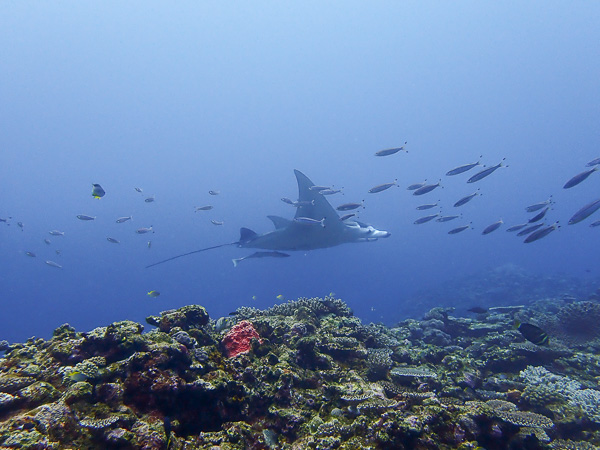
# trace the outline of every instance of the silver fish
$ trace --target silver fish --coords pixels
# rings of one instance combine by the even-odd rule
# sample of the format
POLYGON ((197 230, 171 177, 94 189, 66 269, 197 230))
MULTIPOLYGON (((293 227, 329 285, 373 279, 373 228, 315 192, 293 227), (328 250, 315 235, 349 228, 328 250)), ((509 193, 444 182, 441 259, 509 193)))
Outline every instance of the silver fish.
POLYGON ((353 210, 364 206, 362 202, 360 203, 346 203, 341 205, 336 208, 339 211, 348 211, 353 210))
POLYGON ((476 196, 479 195, 479 189, 473 193, 462 198, 455 203, 454 204, 453 206, 455 207, 459 207, 464 205, 470 201, 476 196))
POLYGON ((55 253, 56 255, 60 255, 61 254, 61 250, 57 249, 56 248, 55 253))
POLYGON ((517 236, 524 236, 529 234, 533 232, 546 225, 545 223, 538 223, 538 224, 531 226, 527 227, 523 229, 517 233, 517 236))
POLYGON ((218 190, 210 190, 207 192, 211 195, 215 196, 220 194, 220 191, 218 190))
POLYGON ((13 218, 11 217, 7 217, 9 218, 0 218, 0 222, 8 223, 8 220, 13 218))
POLYGON ((96 220, 94 219, 97 217, 93 216, 90 216, 81 214, 76 216, 79 220, 86 221, 96 220))
POLYGON ((333 189, 327 189, 320 191, 320 194, 323 195, 331 195, 342 192, 342 190, 340 189, 335 189, 331 188, 333 189))
POLYGON ((430 221, 439 216, 439 214, 431 214, 433 215, 424 216, 419 218, 412 223, 416 224, 422 224, 430 221))
POLYGON ((17 224, 22 231, 23 231, 24 227, 24 224, 21 222, 17 222, 17 224))
POLYGON ((314 185, 309 187, 309 190, 314 191, 315 191, 322 192, 320 191, 331 189, 331 187, 330 186, 326 186, 314 185))
POLYGON ((437 183, 423 186, 417 189, 413 192, 413 195, 417 196, 422 195, 428 193, 432 191, 438 187, 441 186, 441 180, 437 183))
POLYGON ((132 220, 132 216, 127 216, 129 217, 121 217, 116 220, 116 223, 123 223, 127 221, 132 220))
POLYGON ((62 232, 58 230, 53 230, 49 231, 49 234, 55 236, 64 236, 64 232, 62 232))
POLYGON ((149 250, 152 246, 152 243, 153 242, 149 241, 147 243, 147 247, 149 250))
POLYGON ((550 208, 548 205, 547 207, 533 217, 528 220, 528 223, 534 223, 538 221, 543 219, 547 213, 550 208))
POLYGON ((136 229, 135 232, 138 234, 145 234, 150 232, 154 233, 153 228, 152 226, 148 227, 144 227, 136 229))
POLYGON ((500 220, 496 222, 491 224, 485 228, 482 232, 482 235, 486 235, 496 230, 503 224, 503 220, 501 218, 500 220))
POLYGON ((425 210, 433 208, 439 205, 437 204, 439 203, 436 203, 432 204, 427 204, 421 205, 416 207, 417 210, 425 210))
POLYGON ((62 268, 62 266, 55 262, 50 260, 46 260, 45 263, 50 266, 57 268, 62 268))
POLYGON ((316 224, 320 224, 322 226, 320 227, 325 227, 325 217, 320 220, 315 219, 307 217, 297 217, 293 219, 295 220, 294 221, 302 223, 314 225, 316 224))
POLYGON ((524 243, 530 243, 538 240, 546 236, 558 228, 558 222, 555 222, 555 223, 551 225, 544 228, 539 229, 535 231, 530 234, 525 238, 524 243))
POLYGON ((213 208, 213 206, 209 205, 204 205, 206 206, 196 207, 195 208, 195 212, 201 211, 205 211, 212 210, 213 208))
POLYGON ((298 201, 292 202, 292 206, 296 207, 297 208, 304 206, 313 206, 314 204, 314 200, 310 200, 312 201, 298 201))
POLYGON ((155 197, 153 194, 153 196, 145 198, 144 200, 146 203, 150 203, 155 201, 155 197))
POLYGON ((597 158, 591 161, 586 164, 587 167, 591 167, 596 165, 600 165, 600 158, 597 158))
POLYGON ((395 182, 388 183, 384 183, 376 186, 368 190, 369 193, 378 193, 388 189, 393 186, 397 184, 397 180, 393 181, 395 182))
POLYGON ((452 215, 448 216, 442 216, 435 220, 438 222, 442 222, 441 223, 450 221, 456 219, 460 217, 459 215, 452 215))
POLYGON ((426 179, 425 182, 420 183, 416 183, 412 184, 407 187, 407 190, 416 190, 425 186, 426 184, 426 179))
POLYGON ((551 204, 552 202, 552 196, 550 196, 550 197, 547 201, 537 203, 526 207, 525 210, 528 212, 534 212, 539 210, 551 204))
POLYGON ((584 206, 573 215, 570 219, 568 223, 569 225, 578 223, 582 221, 588 217, 600 208, 600 199, 592 201, 584 206))
POLYGON ((51 242, 49 239, 45 238, 44 241, 48 246, 49 244, 50 246, 51 242))
POLYGON ((218 226, 223 225, 224 223, 223 221, 211 220, 211 223, 218 226))
POLYGON ((143 192, 142 188, 138 187, 133 188, 139 193, 142 193, 143 192))
POLYGON ((284 198, 281 198, 281 202, 282 201, 285 203, 292 205, 295 203, 290 199, 286 197, 282 197, 284 198))
MULTIPOLYGON (((476 162, 462 165, 450 170, 446 173, 446 176, 452 176, 460 174, 470 170, 471 169, 476 166, 481 165, 480 161, 476 162)), ((481 154, 480 159, 482 156, 481 154)))
POLYGON ((36 254, 33 252, 28 251, 24 253, 26 254, 24 255, 26 255, 30 257, 36 257, 36 254))
POLYGON ((282 252, 274 251, 259 251, 250 255, 240 258, 232 259, 234 267, 237 267, 238 263, 245 260, 249 259, 258 258, 270 257, 279 258, 289 257, 290 255, 282 252))
POLYGON ((111 237, 108 237, 106 238, 108 242, 118 244, 120 243, 120 241, 116 239, 111 237))
POLYGON ((571 178, 570 180, 566 182, 563 188, 566 189, 573 187, 579 184, 589 177, 591 174, 600 169, 596 166, 593 167, 593 168, 586 171, 580 173, 571 178))
POLYGON ((496 165, 484 169, 477 173, 467 180, 467 183, 471 183, 479 181, 493 173, 496 170, 501 167, 509 167, 507 166, 503 166, 503 162, 505 159, 504 157, 501 162, 496 165))
POLYGON ((449 231, 448 230, 448 234, 456 234, 466 230, 467 229, 471 228, 471 226, 469 223, 468 225, 464 225, 453 229, 449 231))
MULTIPOLYGON (((396 153, 400 151, 408 151, 406 150, 405 150, 404 146, 400 146, 402 147, 392 148, 386 149, 375 152, 375 156, 380 156, 380 157, 384 156, 388 156, 396 153)), ((406 142, 403 144, 405 145, 408 143, 406 142)))
POLYGON ((588 226, 592 227, 596 227, 600 226, 600 220, 596 220, 598 221, 593 222, 588 226))
POLYGON ((509 227, 506 231, 508 232, 512 232, 520 230, 524 228, 530 224, 528 223, 522 223, 524 224, 520 224, 509 227))
POLYGON ((356 216, 356 214, 354 213, 350 213, 345 215, 344 215, 340 217, 340 221, 344 221, 352 217, 356 216))

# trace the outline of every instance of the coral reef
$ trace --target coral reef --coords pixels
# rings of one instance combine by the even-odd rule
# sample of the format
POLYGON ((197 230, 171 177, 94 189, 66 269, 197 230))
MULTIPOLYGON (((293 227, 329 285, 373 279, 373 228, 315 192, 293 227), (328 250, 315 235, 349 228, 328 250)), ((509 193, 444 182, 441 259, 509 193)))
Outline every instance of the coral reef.
POLYGON ((0 360, 0 448, 45 449, 77 448, 132 449, 482 449, 527 448, 588 449, 600 444, 600 391, 595 389, 600 378, 600 353, 592 340, 575 350, 555 336, 544 348, 527 342, 512 326, 516 314, 543 324, 559 310, 565 313, 557 318, 565 323, 583 311, 578 303, 560 304, 554 300, 528 308, 506 308, 473 318, 454 317, 452 308, 433 308, 421 320, 409 319, 392 328, 375 324, 363 325, 342 300, 330 297, 288 301, 263 311, 253 308, 240 308, 232 318, 211 320, 203 306, 192 305, 146 318, 155 328, 145 332, 142 325, 127 320, 80 333, 66 324, 56 329, 51 340, 33 338, 22 344, 5 344, 5 357, 0 360))

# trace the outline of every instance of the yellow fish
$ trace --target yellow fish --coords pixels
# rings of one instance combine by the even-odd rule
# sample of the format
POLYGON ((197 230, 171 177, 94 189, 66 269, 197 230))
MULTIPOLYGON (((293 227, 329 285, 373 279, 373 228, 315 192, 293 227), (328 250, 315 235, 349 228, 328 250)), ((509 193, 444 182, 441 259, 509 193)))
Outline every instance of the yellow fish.
POLYGON ((281 294, 280 294, 275 297, 279 300, 284 300, 284 296, 281 294))
POLYGON ((150 290, 152 291, 147 292, 147 295, 151 297, 155 297, 154 298, 159 296, 160 294, 160 292, 154 290, 150 290))
POLYGON ((70 375, 66 376, 71 380, 75 382, 79 382, 87 380, 88 377, 81 372, 79 371, 74 371, 68 374, 70 375))

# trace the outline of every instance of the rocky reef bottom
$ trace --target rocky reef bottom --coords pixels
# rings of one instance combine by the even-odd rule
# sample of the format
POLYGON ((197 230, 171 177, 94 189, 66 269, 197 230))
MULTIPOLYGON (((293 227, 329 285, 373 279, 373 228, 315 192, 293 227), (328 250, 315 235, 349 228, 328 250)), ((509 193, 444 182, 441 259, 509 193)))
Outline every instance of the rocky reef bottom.
POLYGON ((0 449, 491 449, 594 449, 600 442, 600 325, 600 304, 589 301, 547 299, 525 307, 506 307, 480 311, 474 318, 454 317, 451 308, 434 308, 420 320, 407 320, 392 328, 361 322, 340 298, 297 299, 268 309, 240 308, 233 317, 211 320, 202 306, 192 305, 146 318, 154 328, 144 333, 143 325, 125 320, 87 332, 78 332, 66 324, 56 329, 51 340, 31 339, 21 344, 0 343, 5 356, 0 359, 0 449), (539 346, 527 341, 513 326, 515 320, 535 324, 550 336, 548 345, 539 346))

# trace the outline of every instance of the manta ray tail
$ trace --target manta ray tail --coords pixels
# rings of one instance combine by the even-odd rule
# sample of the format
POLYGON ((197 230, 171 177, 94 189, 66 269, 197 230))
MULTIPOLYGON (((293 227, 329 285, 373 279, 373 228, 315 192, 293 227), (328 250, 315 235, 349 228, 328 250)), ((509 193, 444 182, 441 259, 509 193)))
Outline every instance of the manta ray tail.
POLYGON ((148 268, 171 261, 175 259, 193 254, 222 247, 232 245, 238 244, 238 242, 234 242, 232 243, 228 243, 214 246, 201 249, 189 252, 172 257, 146 266, 146 268, 148 268))
POLYGON ((232 245, 238 245, 249 242, 257 236, 257 233, 247 228, 240 228, 240 240, 235 242, 217 245, 189 252, 172 257, 146 266, 148 268, 182 257, 197 253, 203 252, 209 250, 232 245))

